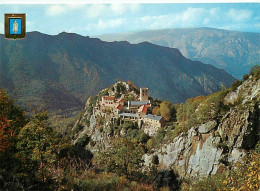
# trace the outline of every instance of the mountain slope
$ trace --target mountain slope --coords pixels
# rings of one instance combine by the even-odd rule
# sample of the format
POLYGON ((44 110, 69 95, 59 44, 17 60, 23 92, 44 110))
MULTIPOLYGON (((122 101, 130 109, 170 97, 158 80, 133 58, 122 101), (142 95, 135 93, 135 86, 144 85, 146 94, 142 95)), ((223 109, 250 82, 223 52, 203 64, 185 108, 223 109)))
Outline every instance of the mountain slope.
MULTIPOLYGON (((142 117, 129 120, 116 115, 112 110, 102 110, 100 106, 101 97, 106 93, 111 96, 117 92, 118 83, 102 91, 96 96, 90 97, 87 102, 83 114, 76 122, 71 132, 75 145, 80 145, 97 155, 101 147, 105 151, 111 149, 111 143, 121 137, 129 140, 133 139, 138 142, 141 142, 146 149, 146 154, 144 154, 144 165, 149 168, 154 167, 161 170, 173 169, 182 177, 195 179, 225 172, 236 169, 236 162, 243 162, 243 157, 249 155, 249 151, 254 148, 260 139, 259 135, 260 109, 259 105, 260 99, 260 69, 258 65, 256 72, 232 88, 222 90, 208 96, 200 96, 187 100, 185 104, 180 104, 176 106, 176 119, 156 129, 150 123, 150 131, 155 131, 155 135, 149 135, 148 138, 141 138, 143 133, 148 134, 145 130, 147 121, 140 123, 141 125, 137 127, 137 121, 143 120, 142 117), (158 159, 154 163, 154 157, 158 159)), ((123 81, 122 85, 126 91, 124 94, 128 94, 133 91, 123 81)), ((153 101, 150 107, 155 107, 153 101)), ((120 92, 119 95, 124 93, 120 92)))
POLYGON ((193 29, 173 29, 159 30, 117 34, 111 34, 99 36, 102 40, 109 41, 126 40, 132 43, 138 43, 146 41, 163 46, 177 48, 181 51, 184 56, 193 60, 198 60, 208 64, 214 65, 215 67, 222 68, 237 78, 242 78, 243 75, 249 72, 250 68, 254 65, 260 63, 260 33, 253 33, 229 31, 210 28, 195 28, 193 29))
POLYGON ((222 85, 229 86, 231 82, 235 79, 224 71, 197 61, 195 62, 183 57, 178 49, 169 48, 163 47, 149 43, 131 44, 127 42, 119 42, 111 43, 74 34, 62 33, 58 35, 54 36, 45 35, 38 32, 27 33, 25 40, 5 40, 2 34, 0 37, 0 88, 6 88, 11 95, 17 100, 19 104, 26 108, 43 108, 57 112, 60 108, 63 112, 78 110, 82 107, 83 103, 89 96, 94 95, 100 90, 113 83, 119 78, 125 81, 130 80, 135 81, 138 86, 149 86, 151 95, 176 102, 184 101, 189 97, 208 94, 219 90, 222 85))

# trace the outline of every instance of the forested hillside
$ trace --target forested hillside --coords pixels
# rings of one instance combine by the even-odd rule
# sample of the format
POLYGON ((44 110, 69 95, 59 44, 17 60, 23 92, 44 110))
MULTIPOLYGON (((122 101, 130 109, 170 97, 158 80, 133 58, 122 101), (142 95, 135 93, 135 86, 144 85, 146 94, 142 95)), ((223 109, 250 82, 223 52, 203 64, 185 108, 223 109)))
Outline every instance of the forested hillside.
POLYGON ((38 32, 27 33, 25 40, 7 40, 0 34, 0 88, 5 88, 10 95, 17 101, 17 103, 28 111, 41 108, 49 110, 47 111, 65 115, 69 115, 74 111, 78 111, 82 109, 84 104, 88 97, 96 95, 100 90, 117 81, 118 78, 125 81, 133 81, 139 86, 149 86, 151 95, 155 97, 169 100, 175 103, 183 101, 192 96, 205 95, 220 90, 223 85, 227 87, 234 81, 234 78, 223 70, 202 63, 197 61, 192 61, 182 56, 181 52, 177 49, 163 47, 149 43, 131 44, 127 42, 116 42, 112 43, 106 42, 93 38, 85 37, 75 34, 63 33, 53 36, 42 34, 38 32))
POLYGON ((132 43, 138 43, 146 41, 159 45, 174 48, 178 48, 184 56, 192 60, 198 60, 204 63, 212 65, 216 67, 225 69, 229 73, 237 78, 241 79, 244 74, 248 73, 251 67, 256 64, 260 65, 260 33, 255 33, 243 32, 223 30, 211 28, 185 28, 183 29, 171 29, 147 31, 127 33, 117 34, 110 34, 99 36, 102 40, 109 41, 119 41, 126 40, 132 43))

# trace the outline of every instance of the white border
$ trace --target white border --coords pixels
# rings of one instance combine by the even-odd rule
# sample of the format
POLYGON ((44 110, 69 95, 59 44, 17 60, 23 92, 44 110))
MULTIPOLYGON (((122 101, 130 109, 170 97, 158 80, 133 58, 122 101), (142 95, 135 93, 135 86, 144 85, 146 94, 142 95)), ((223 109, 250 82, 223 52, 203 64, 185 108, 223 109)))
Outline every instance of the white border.
POLYGON ((113 3, 118 4, 125 4, 144 3, 260 3, 260 0, 0 0, 0 4, 109 4, 113 3))

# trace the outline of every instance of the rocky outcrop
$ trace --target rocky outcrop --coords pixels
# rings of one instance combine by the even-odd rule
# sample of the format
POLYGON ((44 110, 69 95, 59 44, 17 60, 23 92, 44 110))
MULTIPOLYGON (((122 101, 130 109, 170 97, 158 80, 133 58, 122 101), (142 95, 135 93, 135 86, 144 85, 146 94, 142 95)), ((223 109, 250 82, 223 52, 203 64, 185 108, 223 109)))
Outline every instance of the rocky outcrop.
POLYGON ((243 103, 257 99, 259 100, 260 98, 260 79, 256 80, 255 81, 251 75, 249 78, 249 79, 244 82, 243 83, 242 85, 238 87, 236 91, 228 93, 224 100, 224 103, 227 104, 235 104, 236 101, 242 101, 243 99, 243 103), (242 100, 237 100, 240 98, 242 100))
POLYGON ((260 80, 256 81, 251 77, 238 87, 237 91, 229 93, 225 98, 226 104, 232 104, 237 103, 237 105, 232 107, 223 117, 221 120, 211 120, 196 127, 192 127, 186 134, 183 133, 175 138, 170 144, 162 144, 158 149, 154 149, 153 152, 144 156, 145 165, 150 166, 152 165, 152 157, 157 154, 159 161, 159 168, 167 169, 172 168, 176 170, 181 177, 201 177, 218 173, 227 168, 231 165, 241 160, 246 154, 248 149, 252 148, 259 141, 260 127, 259 107, 260 91, 260 80))
POLYGON ((223 141, 226 141, 229 147, 241 148, 248 149, 254 146, 259 138, 259 110, 257 105, 254 107, 249 107, 251 108, 243 107, 239 106, 233 109, 229 112, 226 115, 222 120, 220 124, 219 123, 218 131, 223 141))
POLYGON ((162 168, 173 168, 182 176, 198 177, 205 176, 212 174, 215 174, 229 162, 235 163, 242 159, 246 152, 246 149, 253 147, 259 139, 259 126, 257 126, 257 120, 256 116, 249 116, 258 113, 254 110, 247 109, 243 112, 239 112, 235 110, 230 111, 224 118, 218 126, 216 130, 211 130, 216 127, 216 122, 209 122, 198 127, 193 127, 188 131, 187 135, 183 134, 175 138, 171 143, 162 145, 159 149, 155 149, 152 154, 148 154, 144 157, 145 163, 147 166, 151 165, 151 160, 153 155, 157 155, 159 160, 159 166, 162 168))
POLYGON ((201 134, 206 133, 207 133, 216 127, 217 123, 215 120, 211 120, 213 121, 210 121, 204 124, 200 125, 198 129, 199 133, 203 133, 201 134))
MULTIPOLYGON (((247 154, 247 150, 255 146, 259 138, 260 125, 259 120, 260 82, 251 77, 240 85, 235 92, 231 92, 225 96, 224 100, 225 105, 230 105, 230 109, 220 118, 208 120, 199 125, 195 125, 186 132, 179 135, 169 142, 164 142, 158 147, 151 150, 143 156, 144 164, 148 168, 153 166, 153 157, 157 156, 159 164, 157 169, 164 170, 174 169, 180 177, 191 177, 196 178, 219 173, 228 168, 233 164, 240 160, 247 154)), ((102 145, 104 149, 109 147, 109 141, 111 136, 115 136, 111 127, 114 123, 121 124, 118 120, 108 114, 105 114, 96 110, 89 110, 90 106, 91 100, 88 100, 83 117, 75 124, 74 129, 81 127, 81 129, 76 135, 75 143, 79 142, 83 136, 89 137, 90 141, 86 144, 86 148, 94 152, 102 145)), ((150 127, 143 127, 144 132, 152 136, 156 133, 155 129, 146 130, 150 127)), ((164 179, 162 174, 157 177, 158 184, 169 184, 164 179)), ((126 130, 122 128, 118 136, 126 136, 126 130)), ((113 92, 108 93, 113 95, 113 92)))
MULTIPOLYGON (((199 133, 196 128, 191 128, 189 131, 187 136, 182 135, 175 138, 173 142, 167 145, 163 145, 160 150, 154 152, 152 155, 157 155, 161 166, 161 168, 174 168, 178 172, 180 176, 193 176, 191 177, 205 176, 211 174, 215 174, 217 171, 220 163, 219 161, 223 153, 223 149, 217 147, 221 140, 220 136, 215 137, 213 133, 203 134, 199 133)), ((150 166, 150 158, 148 154, 145 158, 145 164, 150 166)))

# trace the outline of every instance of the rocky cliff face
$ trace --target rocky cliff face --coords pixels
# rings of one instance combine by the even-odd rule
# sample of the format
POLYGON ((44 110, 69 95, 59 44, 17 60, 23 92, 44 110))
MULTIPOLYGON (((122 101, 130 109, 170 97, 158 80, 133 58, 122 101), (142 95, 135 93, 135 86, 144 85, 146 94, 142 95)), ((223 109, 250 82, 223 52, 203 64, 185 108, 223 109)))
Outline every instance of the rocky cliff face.
POLYGON ((173 168, 182 176, 200 177, 218 173, 227 168, 231 167, 234 163, 239 161, 246 154, 248 149, 252 148, 259 140, 259 134, 260 130, 259 123, 260 119, 259 114, 260 84, 260 80, 255 80, 251 78, 238 87, 237 92, 230 92, 225 98, 226 103, 240 102, 237 106, 231 107, 230 111, 218 122, 216 121, 209 121, 196 127, 192 127, 187 134, 182 133, 181 135, 176 137, 170 144, 162 144, 159 149, 154 149, 152 154, 147 154, 144 156, 145 160, 145 165, 151 165, 152 158, 155 154, 159 157, 160 168, 173 168))
MULTIPOLYGON (((89 98, 85 106, 84 113, 76 122, 72 130, 74 134, 74 144, 80 144, 88 149, 93 152, 100 148, 101 144, 105 148, 109 146, 109 139, 115 135, 114 131, 111 127, 115 124, 120 124, 120 120, 115 118, 114 117, 113 113, 104 113, 97 109, 95 109, 97 102, 101 100, 101 97, 105 95, 114 96, 117 94, 120 95, 122 94, 122 89, 118 88, 118 83, 123 87, 125 94, 134 98, 138 98, 138 90, 129 85, 125 82, 119 82, 101 91, 97 96, 89 98)), ((124 135, 124 131, 120 129, 120 135, 124 135)))
MULTIPOLYGON (((192 177, 196 178, 219 173, 226 169, 232 168, 233 164, 241 160, 243 156, 247 154, 248 149, 253 148, 259 139, 260 130, 259 125, 260 117, 259 119, 260 83, 260 79, 256 80, 255 78, 251 77, 239 86, 236 91, 228 93, 224 99, 224 103, 231 108, 219 119, 214 119, 206 121, 198 125, 193 126, 186 132, 182 133, 169 142, 164 141, 159 146, 148 151, 143 157, 145 166, 152 166, 152 159, 157 154, 159 161, 158 169, 174 169, 181 177, 192 177)), ((109 114, 103 114, 99 112, 93 113, 92 107, 93 97, 87 101, 84 115, 78 120, 73 129, 75 140, 75 144, 81 144, 94 153, 102 144, 104 150, 109 144, 110 137, 115 136, 125 136, 124 129, 119 129, 120 133, 116 135, 111 126, 116 123, 120 124, 120 120, 112 118, 109 114)), ((101 92, 98 96, 102 94, 101 92)))

